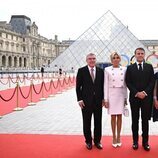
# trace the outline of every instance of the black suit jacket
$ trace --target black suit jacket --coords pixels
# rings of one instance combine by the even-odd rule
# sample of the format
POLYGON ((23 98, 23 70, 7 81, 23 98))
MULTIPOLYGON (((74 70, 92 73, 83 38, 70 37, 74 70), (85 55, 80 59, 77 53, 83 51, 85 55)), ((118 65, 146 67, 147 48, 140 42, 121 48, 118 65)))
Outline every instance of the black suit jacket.
POLYGON ((76 79, 76 87, 77 99, 78 101, 83 100, 86 107, 91 107, 94 103, 93 104, 94 100, 95 97, 96 106, 100 106, 101 107, 102 105, 103 95, 104 97, 103 93, 104 75, 103 69, 96 67, 96 72, 95 81, 93 82, 89 71, 88 66, 86 66, 81 68, 78 71, 76 79))
POLYGON ((157 83, 156 92, 157 98, 158 100, 158 72, 156 73, 155 74, 155 80, 157 83))
POLYGON ((130 93, 130 102, 134 102, 132 101, 139 99, 135 97, 136 93, 140 91, 145 91, 147 95, 144 100, 147 104, 151 104, 152 103, 154 83, 154 73, 152 65, 145 63, 143 63, 143 71, 140 73, 137 67, 137 65, 136 63, 127 67, 126 76, 126 82, 128 89, 129 87, 130 93))

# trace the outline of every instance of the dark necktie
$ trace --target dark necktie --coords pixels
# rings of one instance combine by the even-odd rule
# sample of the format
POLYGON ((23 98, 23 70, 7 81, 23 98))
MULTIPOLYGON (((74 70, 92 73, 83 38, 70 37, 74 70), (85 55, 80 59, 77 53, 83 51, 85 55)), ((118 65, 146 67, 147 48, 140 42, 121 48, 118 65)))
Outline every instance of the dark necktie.
POLYGON ((139 71, 142 72, 143 71, 142 66, 142 64, 138 64, 139 66, 139 71))
POLYGON ((90 73, 93 81, 93 83, 95 78, 94 75, 94 70, 95 69, 91 68, 91 73, 90 73))

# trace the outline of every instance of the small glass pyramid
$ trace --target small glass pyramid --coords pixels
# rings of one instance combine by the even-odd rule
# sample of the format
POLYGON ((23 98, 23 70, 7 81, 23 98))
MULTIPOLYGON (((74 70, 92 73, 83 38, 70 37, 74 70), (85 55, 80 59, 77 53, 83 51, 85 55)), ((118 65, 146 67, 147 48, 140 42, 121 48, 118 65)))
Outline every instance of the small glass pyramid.
POLYGON ((122 24, 120 20, 115 17, 111 11, 108 11, 101 17, 90 27, 69 47, 50 64, 50 69, 53 70, 55 66, 56 67, 60 68, 61 67, 64 71, 68 71, 72 69, 76 70, 80 67, 86 65, 86 56, 88 53, 92 53, 96 54, 98 64, 99 63, 111 62, 110 61, 110 54, 115 51, 119 53, 122 57, 121 65, 126 66, 130 64, 130 60, 134 54, 134 50, 138 47, 142 47, 146 50, 146 54, 148 54, 149 53, 145 46, 129 31, 127 27, 122 24))

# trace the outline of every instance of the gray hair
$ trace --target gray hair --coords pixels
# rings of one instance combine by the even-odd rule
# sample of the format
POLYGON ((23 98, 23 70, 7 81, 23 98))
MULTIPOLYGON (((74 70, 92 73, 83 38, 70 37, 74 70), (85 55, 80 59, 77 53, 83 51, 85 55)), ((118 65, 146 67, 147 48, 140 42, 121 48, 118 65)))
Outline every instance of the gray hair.
POLYGON ((86 58, 87 60, 89 56, 95 56, 95 57, 97 56, 93 53, 88 53, 90 54, 87 54, 86 58))

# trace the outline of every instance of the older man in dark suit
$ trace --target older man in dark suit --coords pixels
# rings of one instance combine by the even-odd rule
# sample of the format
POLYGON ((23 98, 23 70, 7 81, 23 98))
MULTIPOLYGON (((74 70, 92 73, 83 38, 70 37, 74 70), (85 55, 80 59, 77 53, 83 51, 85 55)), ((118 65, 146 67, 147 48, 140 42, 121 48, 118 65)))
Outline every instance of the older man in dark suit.
POLYGON ((132 126, 133 142, 133 146, 132 146, 134 150, 137 150, 139 146, 138 147, 138 142, 139 134, 138 136, 139 122, 139 112, 141 108, 142 129, 142 145, 144 148, 144 150, 149 151, 150 147, 148 143, 149 135, 148 133, 149 129, 149 120, 151 116, 152 102, 153 98, 154 78, 154 73, 152 65, 148 64, 144 62, 145 54, 145 50, 142 48, 138 48, 135 50, 135 54, 136 62, 128 67, 126 73, 126 84, 130 91, 130 97, 129 99, 131 108, 132 118, 132 126))
POLYGON ((103 96, 103 90, 104 74, 103 70, 97 67, 96 66, 96 58, 95 54, 91 53, 87 55, 86 59, 87 65, 81 68, 80 67, 77 74, 76 83, 76 90, 78 103, 82 110, 83 124, 83 130, 87 149, 91 150, 92 148, 92 141, 91 126, 91 122, 92 114, 94 114, 94 136, 93 140, 95 145, 98 149, 102 149, 101 139, 102 133, 102 127, 101 129, 102 123, 102 112, 103 96))

